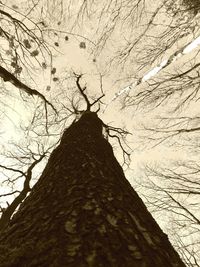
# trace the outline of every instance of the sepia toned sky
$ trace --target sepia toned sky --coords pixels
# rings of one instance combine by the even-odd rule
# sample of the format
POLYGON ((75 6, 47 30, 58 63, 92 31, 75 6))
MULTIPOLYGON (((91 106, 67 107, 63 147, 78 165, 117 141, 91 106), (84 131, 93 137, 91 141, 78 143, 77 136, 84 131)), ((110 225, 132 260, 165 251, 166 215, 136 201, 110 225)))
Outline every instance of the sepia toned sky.
MULTIPOLYGON (((142 1, 135 9, 130 20, 125 20, 126 11, 131 7, 123 6, 124 11, 116 20, 117 14, 112 1, 110 10, 105 0, 92 7, 82 6, 82 1, 66 2, 65 1, 39 1, 35 8, 31 11, 30 15, 31 19, 39 15, 38 21, 44 23, 49 26, 43 28, 45 34, 48 36, 47 40, 52 50, 52 67, 56 67, 58 74, 65 78, 72 71, 85 74, 83 83, 86 83, 89 95, 96 95, 101 94, 100 85, 100 75, 102 76, 103 88, 105 95, 103 101, 105 104, 102 108, 101 118, 106 122, 114 122, 115 125, 125 125, 133 134, 133 143, 137 143, 137 136, 141 134, 138 131, 135 136, 135 131, 140 128, 140 124, 145 120, 149 121, 154 114, 148 111, 144 116, 144 109, 138 112, 134 106, 125 110, 121 110, 121 102, 126 94, 141 90, 139 86, 146 86, 146 84, 134 87, 112 101, 116 94, 121 92, 126 87, 135 83, 138 79, 143 78, 143 82, 147 79, 149 71, 154 75, 155 69, 168 59, 176 51, 195 40, 199 35, 189 35, 176 42, 151 64, 148 65, 148 60, 145 61, 146 64, 141 68, 142 50, 145 57, 145 47, 155 46, 155 41, 152 37, 152 44, 150 36, 158 36, 160 32, 164 31, 170 19, 164 12, 162 8, 162 2, 142 1), (125 45, 125 52, 129 45, 135 40, 137 44, 125 61, 120 54, 125 45), (158 17, 156 15, 153 27, 147 25, 152 18, 152 14, 158 12, 158 17), (80 42, 84 42, 86 46, 85 50, 80 48, 80 42), (75 20, 81 13, 83 17, 78 21, 75 20), (68 35, 68 42, 63 38, 68 35), (59 47, 55 46, 55 42, 59 43, 59 47), (134 27, 130 27, 130 23, 133 23, 134 27), (83 15, 88 12, 88 17, 83 15), (81 8, 85 8, 83 14, 81 8), (149 35, 145 36, 146 31, 149 35), (101 13, 102 10, 106 11, 101 13)), ((7 111, 3 105, 2 113, 6 114, 3 119, 4 123, 4 134, 9 139, 14 137, 13 129, 16 129, 16 122, 31 117, 28 113, 29 108, 22 102, 18 92, 12 92, 15 90, 12 85, 7 85, 11 97, 6 98, 10 101, 7 111)), ((33 75, 34 79, 27 82, 26 77, 28 77, 26 73, 22 79, 32 87, 45 94, 48 99, 58 98, 60 87, 63 90, 69 90, 67 80, 60 83, 54 83, 51 76, 49 75, 50 69, 42 73, 37 65, 33 75), (46 91, 47 85, 51 85, 51 91, 46 91)), ((25 10, 32 7, 31 1, 21 1, 14 0, 5 2, 10 7, 15 9, 19 14, 25 10)), ((151 158, 155 158, 159 157, 159 151, 163 150, 159 148, 151 158)), ((176 60, 180 62, 180 66, 184 64, 183 55, 176 60)), ((136 152, 145 158, 145 151, 136 152)), ((176 68, 176 61, 172 62, 172 68, 176 68)), ((26 23, 31 26, 31 22, 27 19, 26 23)), ((138 146, 134 144, 134 149, 138 146)))
MULTIPOLYGON (((84 74, 82 85, 86 84, 88 95, 99 97, 101 93, 101 85, 105 95, 103 99, 104 104, 99 114, 105 123, 109 123, 117 127, 124 126, 133 134, 129 137, 129 143, 132 149, 131 156, 131 168, 138 172, 138 166, 148 161, 156 161, 169 160, 169 158, 187 158, 187 152, 185 152, 161 145, 153 148, 145 144, 141 145, 142 126, 151 120, 160 113, 153 112, 135 107, 122 108, 123 97, 145 87, 150 77, 155 75, 159 77, 156 72, 162 71, 162 67, 165 67, 167 60, 177 51, 194 40, 198 37, 189 35, 176 42, 150 65, 147 59, 141 69, 142 49, 145 57, 145 47, 155 46, 155 41, 148 36, 159 36, 165 29, 171 19, 164 13, 161 2, 146 1, 135 7, 134 12, 129 19, 125 19, 126 13, 131 7, 123 6, 124 11, 118 17, 113 1, 110 8, 105 0, 95 6, 91 5, 90 9, 82 5, 82 1, 69 2, 57 1, 39 1, 35 8, 31 12, 29 17, 41 16, 41 19, 37 18, 40 24, 42 22, 48 26, 43 29, 52 52, 52 64, 42 73, 37 65, 33 73, 34 80, 27 80, 27 73, 21 78, 29 85, 45 95, 47 99, 59 100, 59 91, 65 91, 68 96, 74 93, 70 88, 72 80, 69 85, 67 77, 73 72, 84 74), (49 74, 52 67, 56 67, 56 75, 61 76, 60 81, 54 82, 49 74), (128 49, 132 42, 136 42, 135 47, 125 56, 123 51, 128 49), (155 16, 154 27, 147 25, 157 11, 159 16, 155 16), (87 48, 80 48, 81 41, 85 44, 87 48), (134 87, 139 79, 143 79, 139 85, 134 87), (51 91, 46 91, 46 86, 51 86, 51 91), (132 86, 126 91, 122 91, 130 85, 132 86), (80 21, 76 20, 81 14, 80 21), (68 41, 64 40, 67 35, 68 41), (84 16, 88 11, 88 16, 84 16), (130 27, 131 23, 135 26, 130 27)), ((35 106, 29 103, 27 98, 23 101, 18 92, 12 85, 4 84, 10 93, 5 92, 7 107, 2 102, 2 138, 4 145, 6 140, 11 141, 20 140, 22 132, 18 126, 21 122, 28 125, 31 119, 30 108, 35 106)), ((7 5, 17 11, 19 18, 22 11, 30 8, 32 3, 28 1, 14 1, 7 1, 7 5)), ((184 64, 184 54, 178 56, 174 56, 171 68, 175 68, 178 60, 180 66, 184 64)), ((122 160, 120 149, 115 148, 118 159, 122 160)), ((128 176, 129 181, 133 184, 134 180, 133 176, 128 176)), ((33 26, 27 18, 27 25, 33 26)), ((34 99, 33 103, 37 103, 39 99, 34 99)))
MULTIPOLYGON (((19 163, 18 159, 23 153, 16 144, 22 147, 28 152, 27 146, 37 152, 37 142, 44 145, 45 149, 57 142, 62 132, 72 121, 75 117, 70 116, 67 108, 71 108, 72 98, 77 104, 80 97, 77 93, 77 89, 73 73, 83 74, 80 84, 85 88, 90 99, 98 98, 104 91, 105 96, 102 100, 99 116, 105 123, 117 127, 125 127, 131 134, 127 136, 127 147, 124 143, 124 148, 131 153, 130 167, 124 166, 126 176, 135 189, 141 190, 140 195, 145 199, 145 189, 140 185, 146 180, 144 166, 148 164, 158 167, 166 166, 171 167, 176 162, 195 160, 198 164, 199 156, 198 145, 191 145, 195 142, 199 144, 198 133, 187 135, 177 135, 177 126, 182 130, 200 126, 198 86, 195 92, 190 94, 191 90, 199 83, 198 70, 191 71, 187 78, 180 79, 174 78, 199 63, 199 40, 200 36, 199 15, 181 13, 180 2, 143 0, 144 1, 112 1, 84 1, 80 0, 70 1, 56 0, 52 1, 44 0, 35 1, 23 0, 5 0, 0 7, 20 20, 44 42, 44 46, 39 47, 33 42, 30 49, 23 54, 23 50, 18 43, 17 51, 22 59, 19 64, 22 68, 22 72, 16 76, 31 88, 40 91, 59 111, 60 123, 55 123, 56 119, 52 109, 48 107, 48 116, 49 137, 45 131, 45 110, 43 101, 36 96, 29 96, 12 85, 1 80, 0 121, 0 131, 1 165, 9 164, 17 168, 19 163), (36 57, 30 55, 32 51, 40 51, 36 57), (6 156, 11 152, 15 153, 12 159, 6 156), (165 95, 167 87, 170 91, 168 96, 165 95), (54 67, 56 70, 55 74, 50 73, 54 67)), ((5 39, 0 35, 0 43, 1 65, 13 74, 11 47, 5 39)), ((120 163, 123 164, 123 154, 116 140, 110 139, 116 156, 120 163)), ((163 227, 167 227, 170 220, 162 215, 157 218, 163 227)), ((34 175, 38 177, 44 166, 45 162, 36 168, 34 175)), ((2 27, 10 28, 10 34, 14 35, 14 29, 6 22, 2 22, 2 27)), ((1 189, 3 193, 9 192, 11 185, 5 183, 1 189)), ((28 35, 19 32, 22 44, 28 35)), ((2 171, 1 178, 9 177, 10 173, 2 171)), ((84 108, 84 102, 80 101, 80 109, 84 108)), ((0 204, 5 205, 5 199, 0 199, 0 204)), ((17 182, 16 186, 21 186, 21 182, 17 182)))

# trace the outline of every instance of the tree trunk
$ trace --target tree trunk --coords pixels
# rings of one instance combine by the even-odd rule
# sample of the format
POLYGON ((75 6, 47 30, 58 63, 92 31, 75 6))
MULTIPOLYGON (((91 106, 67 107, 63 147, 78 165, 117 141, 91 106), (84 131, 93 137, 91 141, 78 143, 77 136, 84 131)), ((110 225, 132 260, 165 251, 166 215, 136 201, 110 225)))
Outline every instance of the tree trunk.
POLYGON ((185 266, 171 245, 167 237, 159 227, 137 194, 126 179, 120 166, 116 160, 111 145, 102 137, 102 122, 94 112, 85 112, 79 121, 71 125, 64 133, 60 144, 53 152, 43 173, 27 198, 13 217, 7 228, 2 231, 0 238, 0 267, 31 267, 35 266, 42 267, 181 267, 185 266))

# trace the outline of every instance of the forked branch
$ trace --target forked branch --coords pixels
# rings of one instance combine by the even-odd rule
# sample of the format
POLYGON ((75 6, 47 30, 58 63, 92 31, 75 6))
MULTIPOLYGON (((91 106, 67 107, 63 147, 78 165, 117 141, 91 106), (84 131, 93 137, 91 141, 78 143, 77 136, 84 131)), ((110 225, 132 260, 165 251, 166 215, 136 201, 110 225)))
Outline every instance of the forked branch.
MULTIPOLYGON (((80 84, 80 80, 82 76, 82 74, 79 75, 75 73, 74 74, 76 78, 76 82, 77 88, 78 88, 80 93, 84 99, 86 103, 86 110, 84 111, 90 111, 92 106, 93 106, 101 100, 105 95, 104 93, 101 93, 103 94, 91 103, 88 98, 86 94, 85 95, 86 86, 85 86, 82 88, 80 84)), ((97 111, 95 112, 98 112, 100 108, 100 106, 97 111)))

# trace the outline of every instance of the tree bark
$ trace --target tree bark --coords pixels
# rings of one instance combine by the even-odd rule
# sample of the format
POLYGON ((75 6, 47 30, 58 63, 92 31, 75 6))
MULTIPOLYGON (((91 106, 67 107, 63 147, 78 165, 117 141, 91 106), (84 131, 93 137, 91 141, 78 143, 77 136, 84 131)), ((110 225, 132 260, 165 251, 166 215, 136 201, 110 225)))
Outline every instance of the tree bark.
POLYGON ((181 267, 185 266, 165 235, 159 227, 137 194, 126 179, 122 169, 115 158, 111 146, 102 135, 102 122, 94 112, 85 112, 79 120, 68 128, 64 133, 60 144, 53 152, 42 175, 7 227, 0 235, 0 267, 31 267, 35 266, 42 267, 181 267))

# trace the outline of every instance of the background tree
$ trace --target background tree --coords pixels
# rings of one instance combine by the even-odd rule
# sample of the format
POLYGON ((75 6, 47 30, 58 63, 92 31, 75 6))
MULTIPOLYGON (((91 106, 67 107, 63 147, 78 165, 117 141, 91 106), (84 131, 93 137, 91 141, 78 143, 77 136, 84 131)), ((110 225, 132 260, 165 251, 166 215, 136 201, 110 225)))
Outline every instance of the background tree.
POLYGON ((199 266, 197 260, 199 257, 199 223, 200 223, 198 215, 199 199, 199 167, 195 165, 195 162, 191 161, 189 162, 174 162, 170 164, 170 169, 166 166, 161 168, 157 166, 146 166, 142 171, 144 176, 142 180, 138 182, 144 191, 143 195, 152 214, 159 216, 157 221, 165 219, 167 229, 168 234, 174 236, 174 245, 184 259, 188 266, 199 266))

